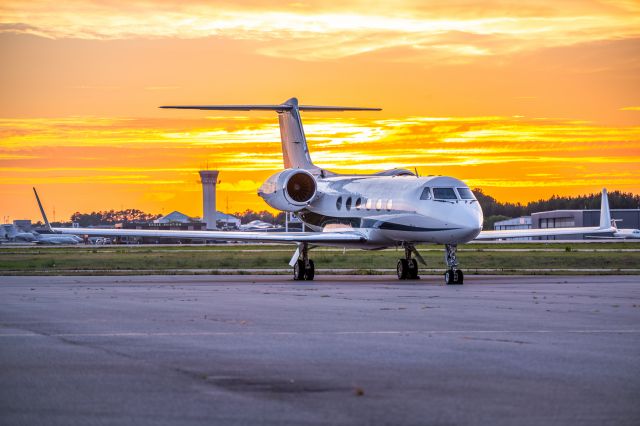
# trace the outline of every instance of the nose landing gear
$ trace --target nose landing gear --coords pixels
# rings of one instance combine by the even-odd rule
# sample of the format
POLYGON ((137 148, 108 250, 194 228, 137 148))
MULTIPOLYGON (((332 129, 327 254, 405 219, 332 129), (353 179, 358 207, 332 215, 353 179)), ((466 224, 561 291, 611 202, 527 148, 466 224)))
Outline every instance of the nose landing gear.
POLYGON ((418 270, 418 263, 416 259, 412 258, 412 254, 415 254, 420 259, 423 264, 425 263, 413 245, 408 243, 403 243, 403 247, 405 252, 405 256, 403 259, 399 259, 397 263, 397 273, 398 279, 402 280, 409 279, 419 279, 418 270))
POLYGON ((457 244, 445 244, 445 260, 447 264, 448 270, 444 273, 445 279, 445 283, 448 285, 462 285, 463 283, 464 276, 462 271, 458 269, 457 252, 457 244))

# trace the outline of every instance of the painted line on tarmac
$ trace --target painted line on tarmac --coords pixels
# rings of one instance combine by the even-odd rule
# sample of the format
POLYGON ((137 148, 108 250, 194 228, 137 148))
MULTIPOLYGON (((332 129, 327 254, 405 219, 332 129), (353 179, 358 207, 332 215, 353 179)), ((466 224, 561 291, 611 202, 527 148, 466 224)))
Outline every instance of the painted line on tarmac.
POLYGON ((270 332, 155 332, 148 333, 142 332, 116 332, 94 333, 53 333, 49 334, 29 333, 12 333, 0 334, 0 338, 17 337, 46 337, 69 338, 92 337, 186 337, 249 336, 317 336, 363 335, 408 335, 415 334, 422 335, 445 334, 640 334, 640 329, 604 329, 602 330, 406 330, 370 331, 333 331, 299 332, 278 331, 270 332))

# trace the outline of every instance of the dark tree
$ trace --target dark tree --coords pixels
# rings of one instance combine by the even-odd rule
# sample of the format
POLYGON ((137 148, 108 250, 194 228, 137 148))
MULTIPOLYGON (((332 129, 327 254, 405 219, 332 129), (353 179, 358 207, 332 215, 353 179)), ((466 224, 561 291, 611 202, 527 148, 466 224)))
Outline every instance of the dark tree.
POLYGON ((71 222, 77 222, 82 227, 104 225, 112 225, 117 223, 144 222, 149 222, 162 216, 158 214, 151 214, 135 209, 126 209, 117 211, 114 210, 85 213, 76 212, 71 217, 71 222))
MULTIPOLYGON (((588 194, 575 197, 563 197, 555 195, 546 200, 541 200, 530 202, 525 205, 518 203, 501 203, 494 198, 486 194, 480 189, 474 189, 473 191, 481 206, 486 218, 499 215, 508 218, 517 217, 543 211, 560 210, 565 210, 600 209, 601 193, 588 194)), ((633 209, 640 208, 640 195, 636 195, 619 191, 614 191, 608 194, 610 209, 633 209)))

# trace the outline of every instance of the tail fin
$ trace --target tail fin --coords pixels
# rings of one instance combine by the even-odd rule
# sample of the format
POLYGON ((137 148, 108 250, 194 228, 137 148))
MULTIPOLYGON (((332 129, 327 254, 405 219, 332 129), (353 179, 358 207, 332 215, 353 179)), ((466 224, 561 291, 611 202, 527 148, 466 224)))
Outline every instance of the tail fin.
POLYGON ((52 231, 52 228, 49 222, 43 207, 36 190, 34 186, 33 189, 37 202, 38 205, 46 227, 49 231, 52 231))
POLYGON ((600 221, 599 225, 600 229, 606 229, 612 227, 612 223, 609 205, 608 199, 607 192, 606 188, 603 188, 602 191, 601 203, 600 216, 600 221))
POLYGON ((278 116, 281 138, 283 159, 285 168, 299 168, 309 170, 318 169, 313 164, 310 157, 305 134, 299 112, 298 102, 296 98, 292 98, 284 102, 285 105, 291 105, 290 109, 278 111, 278 116))
POLYGON ((162 106, 159 108, 184 109, 215 110, 238 110, 242 111, 259 110, 272 110, 278 113, 281 137, 284 166, 286 168, 300 168, 310 170, 318 169, 312 162, 310 157, 305 135, 300 116, 299 111, 379 111, 381 108, 371 108, 328 106, 298 105, 298 98, 291 98, 283 103, 275 105, 217 105, 183 106, 162 106))

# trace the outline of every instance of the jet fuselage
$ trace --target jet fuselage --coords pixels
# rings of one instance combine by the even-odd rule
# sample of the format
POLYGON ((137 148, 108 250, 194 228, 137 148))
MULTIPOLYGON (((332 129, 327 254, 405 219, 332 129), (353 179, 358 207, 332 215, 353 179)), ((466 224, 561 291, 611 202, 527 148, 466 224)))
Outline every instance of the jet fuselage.
POLYGON ((377 176, 345 176, 317 177, 317 196, 304 208, 297 213, 299 218, 311 229, 318 232, 351 229, 357 230, 367 235, 367 246, 373 248, 393 245, 400 241, 438 243, 442 244, 465 243, 474 239, 482 229, 483 215, 481 207, 465 183, 458 179, 442 176, 417 177, 412 175, 394 176, 377 176))

